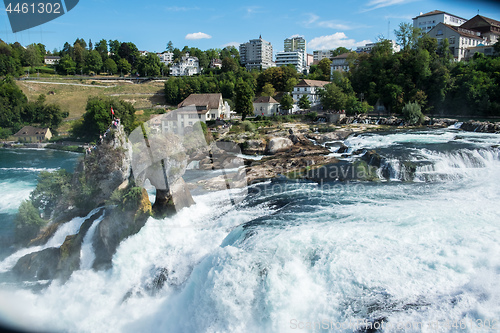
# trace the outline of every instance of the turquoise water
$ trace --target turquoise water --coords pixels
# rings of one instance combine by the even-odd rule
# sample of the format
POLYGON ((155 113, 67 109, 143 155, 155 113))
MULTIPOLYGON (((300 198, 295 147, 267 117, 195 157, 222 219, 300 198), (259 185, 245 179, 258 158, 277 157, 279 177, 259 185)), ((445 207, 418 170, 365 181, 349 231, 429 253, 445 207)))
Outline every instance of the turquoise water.
POLYGON ((30 192, 36 187, 37 178, 40 171, 47 171, 56 170, 62 168, 72 172, 81 154, 44 149, 0 149, 0 239, 4 240, 12 234, 14 217, 21 202, 29 197, 30 192))

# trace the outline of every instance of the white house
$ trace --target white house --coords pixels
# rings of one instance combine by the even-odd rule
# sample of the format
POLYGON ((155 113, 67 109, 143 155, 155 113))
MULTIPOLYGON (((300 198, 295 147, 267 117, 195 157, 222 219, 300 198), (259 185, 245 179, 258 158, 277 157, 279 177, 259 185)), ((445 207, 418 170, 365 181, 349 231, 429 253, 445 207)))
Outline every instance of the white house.
POLYGON ((174 56, 172 52, 164 52, 162 53, 157 53, 157 55, 160 59, 160 61, 166 65, 168 65, 173 62, 173 60, 174 56))
POLYGON ((279 113, 279 103, 272 97, 267 96, 263 96, 258 98, 253 102, 254 111, 254 115, 257 116, 270 116, 275 115, 279 113))
POLYGON ((329 81, 309 80, 303 78, 294 88, 292 94, 293 99, 297 101, 304 95, 308 97, 311 103, 311 107, 315 106, 320 104, 318 93, 319 89, 324 87, 325 85, 330 83, 329 81))
POLYGON ((181 59, 178 63, 173 64, 173 65, 170 69, 170 76, 191 76, 197 74, 201 72, 199 65, 199 61, 197 57, 191 57, 187 52, 181 59))
POLYGON ((45 56, 44 59, 44 63, 48 65, 55 65, 59 63, 60 59, 60 57, 58 56, 45 56))
POLYGON ((228 103, 224 104, 221 93, 216 93, 214 94, 192 94, 185 99, 185 100, 178 104, 178 109, 168 114, 162 120, 162 131, 168 131, 179 134, 183 134, 186 128, 193 126, 197 121, 206 122, 210 120, 222 119, 226 117, 229 111, 226 108, 228 103))
POLYGON ((467 54, 467 49, 473 47, 483 45, 486 43, 479 32, 474 31, 444 24, 445 23, 439 23, 428 33, 430 37, 436 38, 440 45, 444 39, 448 39, 450 50, 457 61, 464 59, 467 54))
POLYGON ((468 20, 445 12, 443 11, 436 10, 426 13, 419 13, 421 14, 413 19, 413 26, 416 28, 420 28, 425 33, 430 32, 437 24, 441 23, 456 27, 460 26, 468 20))

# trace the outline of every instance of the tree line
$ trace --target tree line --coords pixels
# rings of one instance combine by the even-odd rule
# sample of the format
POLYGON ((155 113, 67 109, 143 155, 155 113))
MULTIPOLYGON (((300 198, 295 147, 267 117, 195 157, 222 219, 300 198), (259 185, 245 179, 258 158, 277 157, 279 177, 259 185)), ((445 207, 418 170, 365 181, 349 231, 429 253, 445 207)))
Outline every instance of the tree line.
POLYGON ((47 104, 45 95, 41 94, 35 101, 28 101, 27 97, 19 88, 11 77, 8 76, 0 81, 0 138, 6 138, 21 129, 24 125, 37 124, 43 127, 47 127, 56 132, 57 127, 61 124, 62 120, 68 116, 68 112, 62 112, 61 107, 55 104, 47 104))
MULTIPOLYGON (((158 56, 154 53, 142 54, 133 42, 121 42, 117 40, 108 40, 102 39, 94 45, 90 39, 87 43, 83 38, 78 38, 72 43, 66 42, 60 50, 47 51, 45 45, 38 43, 30 44, 25 48, 18 42, 10 44, 0 42, 0 76, 10 75, 19 76, 24 73, 23 68, 28 67, 33 68, 43 65, 45 56, 60 56, 60 61, 55 67, 57 74, 67 75, 84 74, 95 74, 106 73, 112 75, 118 74, 122 75, 135 74, 152 77, 169 75, 169 67, 161 62, 158 56)), ((181 49, 174 47, 171 41, 167 43, 166 51, 173 53, 173 63, 178 62, 187 53, 198 58, 201 67, 208 71, 211 60, 231 56, 239 64, 239 51, 234 47, 227 47, 223 49, 211 49, 203 51, 197 48, 185 46, 181 49)))

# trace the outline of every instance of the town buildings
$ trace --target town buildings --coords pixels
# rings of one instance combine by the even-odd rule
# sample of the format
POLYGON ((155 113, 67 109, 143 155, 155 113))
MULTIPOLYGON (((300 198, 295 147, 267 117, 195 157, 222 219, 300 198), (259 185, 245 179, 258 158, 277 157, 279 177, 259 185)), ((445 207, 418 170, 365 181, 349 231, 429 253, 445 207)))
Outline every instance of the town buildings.
POLYGON ((21 142, 33 143, 37 143, 50 140, 52 138, 52 134, 49 128, 39 128, 31 126, 25 126, 13 135, 21 142))
POLYGON ((493 55, 494 51, 491 46, 499 40, 500 32, 500 22, 480 15, 476 15, 471 20, 467 21, 460 26, 454 26, 443 23, 439 23, 428 32, 429 36, 437 39, 439 45, 444 39, 448 40, 450 50, 456 60, 459 61, 472 57, 476 51, 485 54, 493 55))
POLYGON ((293 89, 292 96, 294 100, 298 101, 305 94, 309 99, 311 103, 311 108, 318 105, 320 102, 318 93, 320 88, 323 88, 325 85, 331 83, 328 81, 312 80, 302 79, 293 89))
POLYGON ((185 100, 178 104, 178 109, 167 113, 162 119, 162 132, 169 131, 178 134, 184 134, 187 128, 193 126, 197 121, 206 122, 210 120, 229 118, 230 110, 228 104, 223 102, 222 94, 218 93, 211 94, 190 94, 185 100))
POLYGON ((174 63, 170 69, 170 76, 189 76, 197 74, 201 72, 199 65, 198 57, 193 57, 186 53, 181 59, 178 63, 174 63))
POLYGON ((162 63, 166 65, 168 65, 172 63, 174 59, 174 56, 172 52, 165 52, 161 53, 157 53, 157 55, 162 63))
POLYGON ((288 51, 278 52, 276 55, 276 66, 280 66, 293 65, 296 69, 298 73, 303 73, 307 68, 305 65, 307 60, 304 57, 304 51, 300 50, 292 51, 286 52, 288 51))
POLYGON ((44 63, 47 65, 55 65, 59 63, 60 59, 60 57, 58 56, 45 56, 44 59, 44 63))
MULTIPOLYGON (((364 53, 362 52, 370 53, 372 50, 378 43, 369 43, 364 46, 361 46, 356 49, 357 54, 358 53, 364 53)), ((400 45, 397 44, 395 40, 391 40, 388 42, 390 42, 392 47, 393 53, 396 53, 400 51, 400 45)))
POLYGON ((239 46, 240 57, 240 61, 242 65, 244 65, 247 70, 257 69, 258 70, 262 69, 263 70, 275 66, 275 63, 273 61, 273 48, 270 42, 264 41, 260 35, 259 38, 251 40, 250 41, 239 46))
POLYGON ((279 112, 279 104, 273 97, 264 96, 257 98, 253 103, 254 111, 254 115, 257 116, 268 116, 277 115, 279 112))
POLYGON ((441 23, 456 27, 460 26, 466 22, 467 20, 463 18, 453 15, 443 11, 436 10, 423 14, 422 12, 418 17, 413 18, 413 26, 416 28, 420 28, 425 33, 430 32, 437 24, 441 23))

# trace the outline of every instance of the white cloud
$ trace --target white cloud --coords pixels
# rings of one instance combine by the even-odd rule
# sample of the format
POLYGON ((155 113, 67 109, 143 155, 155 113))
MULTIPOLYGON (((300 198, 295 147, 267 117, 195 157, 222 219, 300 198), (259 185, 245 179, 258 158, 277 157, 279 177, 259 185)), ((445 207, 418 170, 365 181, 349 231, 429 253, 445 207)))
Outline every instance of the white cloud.
POLYGON ((238 48, 241 43, 235 42, 230 42, 221 46, 224 47, 222 48, 233 46, 237 48, 238 48))
POLYGON ((314 50, 335 49, 339 47, 344 47, 350 49, 360 46, 364 46, 366 44, 372 42, 368 40, 362 40, 364 41, 357 42, 353 39, 348 38, 345 33, 341 32, 337 32, 336 34, 323 36, 313 38, 308 44, 308 48, 314 50))
POLYGON ((206 39, 210 39, 213 37, 205 33, 199 32, 196 33, 191 33, 186 35, 185 38, 187 40, 191 40, 206 39))
POLYGON ((310 13, 309 14, 308 13, 309 17, 306 21, 303 22, 306 27, 311 27, 311 26, 315 27, 328 28, 342 30, 348 30, 352 29, 352 26, 347 25, 335 20, 320 20, 320 17, 314 14, 310 13))
POLYGON ((416 0, 370 0, 367 4, 368 8, 363 11, 369 11, 385 7, 396 5, 398 5, 415 1, 416 0))
POLYGON ((288 38, 291 38, 300 37, 304 38, 304 35, 296 34, 293 35, 288 38))

